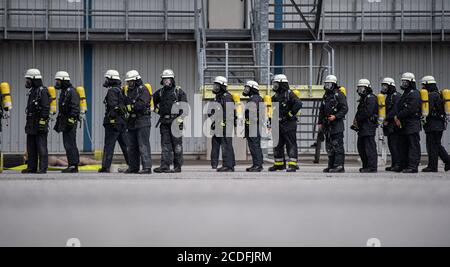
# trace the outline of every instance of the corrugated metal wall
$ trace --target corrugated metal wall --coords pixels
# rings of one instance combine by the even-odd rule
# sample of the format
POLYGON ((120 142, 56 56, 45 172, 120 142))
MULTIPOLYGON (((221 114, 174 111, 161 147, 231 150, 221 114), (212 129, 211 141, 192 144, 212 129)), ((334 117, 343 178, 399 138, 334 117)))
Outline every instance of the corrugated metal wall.
MULTIPOLYGON (((383 0, 379 2, 364 0, 325 0, 324 5, 325 19, 323 23, 323 28, 327 31, 361 31, 362 28, 367 31, 374 30, 401 30, 401 15, 402 1, 404 6, 404 15, 403 26, 405 30, 430 30, 431 22, 429 11, 432 10, 432 0, 383 0), (363 10, 365 18, 361 18, 363 10), (390 12, 382 14, 378 12, 386 12, 390 12)), ((300 17, 295 8, 291 6, 291 1, 287 0, 283 0, 283 3, 287 5, 283 9, 283 21, 284 19, 283 28, 301 28, 306 29, 306 25, 302 22, 300 17)), ((436 0, 435 3, 436 16, 434 24, 435 29, 441 29, 443 23, 445 29, 448 29, 450 20, 448 13, 450 9, 450 1, 446 0, 436 0), (448 14, 442 15, 441 10, 446 10, 448 14)), ((306 15, 308 20, 314 20, 314 18, 308 15, 312 8, 311 4, 314 4, 315 0, 304 0, 295 2, 301 4, 300 8, 306 15)), ((274 20, 273 13, 269 19, 274 20)), ((274 23, 271 23, 271 27, 274 28, 274 23)), ((272 5, 276 0, 271 0, 272 5)), ((274 8, 270 9, 273 12, 274 8)))
MULTIPOLYGON (((94 76, 93 81, 94 85, 93 98, 96 104, 93 108, 93 121, 96 123, 93 130, 94 148, 100 150, 103 146, 104 131, 100 123, 103 119, 104 113, 104 106, 102 102, 106 93, 105 89, 102 86, 104 79, 104 73, 109 69, 117 69, 123 75, 129 70, 134 69, 138 70, 143 78, 144 82, 148 82, 152 85, 154 92, 160 87, 160 75, 163 69, 167 68, 171 68, 175 71, 177 83, 187 92, 189 103, 193 103, 194 95, 196 88, 196 58, 195 45, 189 43, 167 44, 169 45, 155 44, 142 44, 96 44, 93 51, 94 57, 93 62, 94 76)), ((201 152, 206 151, 205 138, 185 138, 184 143, 184 152, 201 152)), ((152 152, 158 152, 161 150, 159 128, 155 130, 156 120, 156 115, 154 115, 151 136, 152 152)))
MULTIPOLYGON (((71 76, 73 85, 81 85, 82 79, 78 62, 78 47, 70 43, 36 43, 36 63, 33 67, 32 47, 31 42, 0 42, 0 80, 10 83, 12 89, 13 105, 14 105, 11 118, 8 127, 3 127, 3 152, 23 152, 25 148, 25 135, 24 130, 26 117, 25 112, 27 97, 27 90, 24 85, 25 81, 24 76, 27 69, 34 67, 39 68, 43 75, 44 84, 47 86, 54 83, 54 75, 59 70, 67 70, 71 76)), ((49 135, 49 150, 52 152, 63 152, 62 137, 53 131, 49 135)), ((79 147, 81 147, 83 139, 82 134, 78 134, 78 141, 79 147)), ((54 125, 53 121, 50 125, 54 125)))
MULTIPOLYGON (((400 83, 400 78, 402 73, 408 71, 415 73, 418 80, 424 76, 431 74, 430 45, 422 43, 394 44, 384 44, 384 66, 380 67, 380 44, 351 44, 340 44, 334 45, 336 56, 336 74, 341 84, 347 88, 350 111, 347 120, 347 130, 349 128, 356 111, 357 102, 356 85, 358 79, 367 78, 372 81, 373 86, 377 93, 379 92, 379 84, 384 76, 390 76, 400 83)), ((433 49, 434 53, 434 72, 433 74, 438 81, 441 88, 450 88, 450 78, 449 74, 450 64, 450 44, 444 44, 440 43, 434 45, 433 49)), ((284 49, 284 65, 304 65, 308 63, 307 51, 305 46, 290 45, 286 45, 284 49)), ((309 84, 308 72, 293 69, 285 69, 286 73, 293 84, 309 84)), ((354 132, 348 130, 346 136, 347 151, 352 152, 356 152, 356 136, 354 132)), ((445 132, 444 142, 448 148, 450 145, 450 131, 445 132)), ((315 56, 315 65, 319 60, 318 53, 315 56)), ((422 138, 424 144, 424 138, 422 138)))

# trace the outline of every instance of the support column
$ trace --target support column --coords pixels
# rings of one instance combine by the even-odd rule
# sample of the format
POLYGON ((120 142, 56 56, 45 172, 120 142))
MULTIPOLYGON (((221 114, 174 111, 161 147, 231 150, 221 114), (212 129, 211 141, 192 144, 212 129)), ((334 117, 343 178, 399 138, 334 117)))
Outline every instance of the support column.
MULTIPOLYGON (((256 31, 256 41, 261 41, 265 42, 269 41, 269 0, 262 0, 258 1, 255 1, 256 17, 255 23, 256 31)), ((257 51, 256 55, 257 55, 256 61, 258 65, 262 66, 266 66, 270 65, 269 55, 270 51, 266 43, 260 43, 256 45, 257 51)), ((260 84, 267 84, 271 81, 268 80, 269 76, 269 70, 266 68, 260 68, 259 71, 260 84)))
MULTIPOLYGON (((274 24, 275 29, 282 29, 283 27, 283 0, 275 0, 275 26, 274 24)), ((283 64, 283 44, 278 44, 278 43, 274 45, 274 65, 278 66, 282 66, 283 64)), ((282 74, 283 72, 283 68, 279 67, 278 67, 274 69, 274 74, 282 74)))

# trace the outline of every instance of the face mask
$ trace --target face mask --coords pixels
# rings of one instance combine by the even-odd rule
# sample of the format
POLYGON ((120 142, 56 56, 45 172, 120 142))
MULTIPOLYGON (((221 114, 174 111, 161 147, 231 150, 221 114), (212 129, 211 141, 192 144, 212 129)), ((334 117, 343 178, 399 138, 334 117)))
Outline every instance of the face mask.
POLYGON ((387 84, 383 84, 382 86, 381 93, 383 94, 387 94, 389 91, 389 86, 387 84))
POLYGON ((249 96, 250 94, 251 88, 247 86, 244 87, 243 95, 245 96, 249 96))
POLYGON ((110 82, 108 78, 107 77, 104 82, 103 87, 107 88, 108 86, 109 88, 110 82))
POLYGON ((361 96, 365 95, 366 93, 366 87, 361 86, 357 88, 357 93, 361 96))
POLYGON ((215 83, 213 86, 213 92, 214 94, 218 94, 219 93, 221 89, 219 84, 215 83))
POLYGON ((333 83, 325 83, 324 88, 324 90, 329 91, 331 91, 333 88, 333 83))
POLYGON ((168 78, 169 79, 163 79, 163 83, 164 87, 172 87, 172 79, 168 78))
POLYGON ((275 91, 275 92, 279 90, 280 86, 279 82, 274 82, 273 85, 273 91, 275 91))
POLYGON ((135 81, 133 80, 129 81, 127 81, 127 84, 129 88, 134 88, 135 86, 135 81))
POLYGON ((32 88, 32 83, 31 79, 26 79, 25 87, 28 89, 32 88))
POLYGON ((402 88, 404 90, 408 88, 409 88, 410 84, 410 82, 408 81, 402 81, 401 89, 402 88))
POLYGON ((56 80, 55 83, 55 89, 60 90, 62 87, 62 81, 60 80, 56 80))

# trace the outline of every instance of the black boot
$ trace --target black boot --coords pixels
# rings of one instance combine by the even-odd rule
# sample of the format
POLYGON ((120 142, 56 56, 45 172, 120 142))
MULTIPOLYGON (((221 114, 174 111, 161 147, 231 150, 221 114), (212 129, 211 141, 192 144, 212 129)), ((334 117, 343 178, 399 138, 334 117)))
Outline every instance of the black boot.
POLYGON ((284 165, 275 165, 271 167, 267 170, 270 172, 281 171, 286 169, 286 166, 284 165))
POLYGON ((175 167, 173 170, 174 173, 181 173, 182 172, 182 168, 180 167, 175 167))
POLYGON ((329 170, 330 173, 345 173, 345 169, 344 166, 339 166, 335 168, 329 170))
POLYGON ((246 169, 247 172, 260 172, 264 169, 263 168, 262 166, 253 166, 251 167, 246 169))
POLYGON ((289 165, 288 170, 287 168, 286 172, 296 172, 298 170, 297 165, 289 165))
POLYGON ((152 174, 152 169, 150 168, 146 169, 144 169, 138 172, 140 174, 152 174))
POLYGON ((217 172, 234 172, 234 168, 226 167, 222 167, 218 169, 217 168, 217 172))
POLYGON ((173 172, 170 168, 166 167, 157 167, 159 168, 155 168, 153 171, 156 173, 173 173, 173 172))
POLYGON ((402 172, 406 174, 409 174, 418 173, 418 170, 416 169, 412 169, 408 168, 402 171, 402 172))
POLYGON ((47 169, 43 169, 36 172, 38 174, 46 174, 47 173, 47 169))
POLYGON ((97 173, 110 173, 110 169, 109 168, 105 168, 103 167, 97 171, 99 172, 97 173))
POLYGON ((438 170, 430 168, 431 167, 427 167, 423 169, 422 172, 427 173, 437 173, 438 171, 438 170))
POLYGON ((22 170, 21 173, 24 174, 33 174, 38 172, 36 170, 32 170, 27 168, 27 169, 22 170))
POLYGON ((323 169, 323 173, 329 173, 331 168, 327 167, 328 168, 323 169))
POLYGON ((450 163, 446 163, 445 166, 445 170, 444 168, 445 172, 446 172, 450 171, 450 163))
POLYGON ((365 168, 363 169, 362 170, 361 168, 360 173, 377 173, 377 169, 365 168))
POLYGON ((77 173, 79 172, 78 167, 79 166, 69 166, 69 167, 63 170, 62 169, 62 173, 77 173))

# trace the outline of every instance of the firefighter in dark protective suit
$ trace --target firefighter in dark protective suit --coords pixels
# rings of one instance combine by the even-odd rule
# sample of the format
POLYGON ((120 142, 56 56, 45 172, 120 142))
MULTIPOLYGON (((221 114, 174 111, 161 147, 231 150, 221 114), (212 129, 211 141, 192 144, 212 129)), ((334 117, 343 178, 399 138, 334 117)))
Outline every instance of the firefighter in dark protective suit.
POLYGON ((55 89, 60 90, 59 105, 59 111, 54 129, 57 132, 63 134, 63 141, 69 166, 61 172, 65 173, 77 173, 80 160, 79 157, 79 152, 76 141, 77 123, 80 118, 80 97, 78 93, 71 83, 69 74, 65 71, 58 71, 55 76, 55 89))
POLYGON ((344 137, 345 128, 344 123, 345 117, 348 112, 348 106, 346 96, 340 89, 340 88, 337 84, 337 77, 333 75, 330 75, 326 77, 324 86, 325 92, 320 108, 319 117, 319 132, 322 140, 325 140, 326 144, 326 149, 328 156, 328 167, 323 170, 326 173, 341 173, 345 172, 345 160, 344 137))
POLYGON ((28 98, 26 110, 26 123, 25 130, 27 137, 27 152, 28 156, 27 167, 22 173, 46 173, 48 166, 48 150, 47 146, 48 124, 50 113, 50 96, 46 87, 43 86, 42 77, 40 71, 36 69, 29 69, 26 73, 25 77, 26 79, 26 88, 30 90, 28 94, 28 98))
POLYGON ((123 153, 127 165, 129 166, 127 132, 127 115, 125 97, 121 88, 121 82, 119 72, 116 70, 108 70, 105 75, 105 81, 103 85, 108 91, 104 100, 105 108, 105 115, 103 123, 105 130, 104 152, 103 153, 102 167, 99 171, 99 173, 109 173, 113 158, 116 142, 118 142, 123 153))
POLYGON ((286 148, 288 156, 288 165, 287 172, 296 172, 297 170, 298 153, 297 136, 297 114, 302 107, 302 102, 289 87, 289 83, 287 77, 281 73, 273 78, 273 89, 275 93, 272 99, 272 103, 274 103, 274 110, 278 103, 279 127, 279 131, 275 134, 278 134, 278 142, 274 150, 274 166, 270 167, 269 172, 277 171, 286 169, 284 153, 286 148))
POLYGON ((161 139, 161 146, 162 150, 161 157, 161 163, 160 167, 154 169, 154 173, 181 173, 183 162, 183 140, 182 133, 184 125, 183 111, 180 106, 182 102, 187 103, 187 95, 181 88, 176 85, 175 80, 175 75, 173 71, 167 68, 161 75, 161 84, 163 87, 154 93, 154 98, 155 112, 160 116, 159 120, 161 139), (170 168, 173 163, 174 168, 172 171, 170 168), (177 132, 173 132, 174 129, 177 132))
POLYGON ((401 128, 400 136, 401 160, 401 168, 403 173, 417 173, 421 157, 420 135, 421 127, 421 105, 422 103, 419 91, 417 90, 415 76, 411 73, 404 73, 402 76, 402 83, 401 88, 404 92, 400 100, 398 114, 395 118, 396 125, 401 128))
POLYGON ((209 116, 215 117, 215 113, 222 113, 222 118, 220 121, 217 116, 211 127, 213 134, 212 139, 211 162, 213 169, 217 168, 218 164, 220 148, 222 151, 222 167, 217 169, 218 172, 234 172, 235 162, 235 157, 233 145, 233 132, 236 121, 236 118, 234 108, 234 102, 231 94, 227 90, 227 78, 219 76, 214 79, 213 92, 215 94, 214 105, 209 116), (227 106, 232 109, 228 110, 227 106))
POLYGON ((140 75, 136 70, 132 70, 127 72, 125 81, 127 82, 128 88, 126 100, 127 104, 127 110, 130 115, 128 121, 128 140, 129 144, 128 148, 129 162, 129 168, 124 172, 128 174, 133 173, 148 174, 152 174, 152 165, 150 141, 151 119, 151 107, 150 105, 152 96, 143 83, 140 75), (140 170, 140 165, 142 161, 142 170, 140 170))
POLYGON ((374 94, 369 80, 365 79, 362 79, 358 81, 357 92, 360 97, 356 115, 352 127, 353 130, 357 131, 358 135, 357 146, 360 157, 363 165, 359 172, 363 173, 376 173, 378 166, 378 157, 376 141, 375 140, 376 132, 378 125, 378 102, 377 98, 374 94))
POLYGON ((426 134, 426 144, 428 156, 428 166, 421 171, 425 172, 438 172, 438 161, 440 157, 445 164, 445 171, 450 171, 450 156, 442 145, 442 137, 447 125, 447 119, 444 107, 444 104, 435 79, 431 76, 425 76, 422 80, 421 85, 422 83, 423 88, 427 90, 429 94, 429 114, 426 118, 426 121, 424 125, 424 129, 426 134))
POLYGON ((263 154, 261 146, 261 135, 260 112, 260 104, 263 100, 259 93, 259 84, 254 81, 248 81, 244 87, 243 96, 249 97, 248 104, 245 111, 245 136, 252 158, 253 163, 251 167, 246 169, 247 172, 261 172, 263 169, 263 154))
POLYGON ((401 164, 400 145, 399 147, 400 139, 400 128, 396 124, 394 118, 398 115, 399 103, 401 97, 400 93, 397 92, 394 79, 390 78, 385 78, 382 82, 382 86, 381 93, 386 96, 386 118, 383 124, 383 134, 387 137, 388 141, 388 145, 391 156, 391 166, 386 168, 386 171, 393 172, 397 172, 401 171, 401 164))

